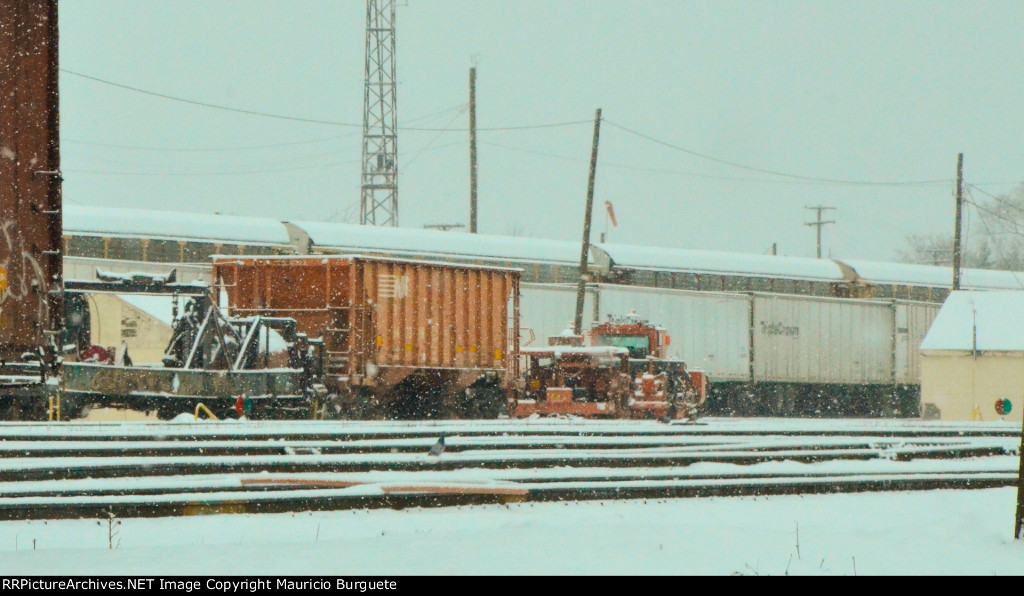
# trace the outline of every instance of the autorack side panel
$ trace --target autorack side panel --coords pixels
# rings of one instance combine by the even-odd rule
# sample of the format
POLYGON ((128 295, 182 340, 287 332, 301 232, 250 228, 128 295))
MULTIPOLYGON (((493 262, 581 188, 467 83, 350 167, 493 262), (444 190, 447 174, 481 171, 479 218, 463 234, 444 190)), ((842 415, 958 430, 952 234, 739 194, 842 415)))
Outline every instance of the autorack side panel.
POLYGON ((752 340, 754 381, 818 384, 891 384, 893 380, 893 320, 891 303, 824 298, 755 294, 753 298, 752 340))
POLYGON ((895 379, 896 383, 908 385, 919 385, 921 381, 921 361, 920 346, 932 323, 935 319, 942 305, 917 302, 895 301, 895 379))
MULTIPOLYGON (((558 335, 572 324, 575 310, 577 289, 576 285, 554 284, 537 284, 527 283, 522 285, 521 294, 521 319, 523 347, 547 347, 549 337, 558 335)), ((595 307, 597 303, 597 286, 591 285, 586 288, 583 331, 587 331, 594 323, 600 322, 595 307)))
POLYGON ((666 289, 628 287, 608 284, 599 284, 601 320, 609 316, 620 317, 635 310, 639 317, 666 329, 671 340, 668 351, 669 357, 686 361, 689 368, 703 370, 713 381, 750 381, 750 340, 749 317, 751 297, 745 294, 701 292, 666 289))

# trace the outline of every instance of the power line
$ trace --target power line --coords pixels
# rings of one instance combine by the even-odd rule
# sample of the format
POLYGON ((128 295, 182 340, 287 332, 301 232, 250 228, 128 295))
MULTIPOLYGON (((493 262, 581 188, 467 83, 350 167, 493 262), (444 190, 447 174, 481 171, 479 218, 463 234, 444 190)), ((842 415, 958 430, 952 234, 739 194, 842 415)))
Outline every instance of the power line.
POLYGON ((349 220, 360 207, 360 201, 357 200, 334 211, 331 215, 324 219, 324 221, 332 222, 336 221, 337 216, 344 214, 342 220, 346 223, 350 223, 349 220))
POLYGON ((1019 181, 1005 182, 998 182, 994 181, 984 182, 978 182, 973 184, 976 188, 980 186, 1024 186, 1024 181, 1018 180, 1019 181))
POLYGON ((990 209, 973 200, 973 194, 972 196, 969 189, 968 193, 972 198, 969 200, 964 200, 979 210, 979 212, 984 212, 998 219, 1002 220, 1019 232, 1020 227, 1020 223, 1015 220, 1004 215, 996 211, 990 209))
MULTIPOLYGON (((1006 210, 1012 210, 1024 215, 1024 207, 1013 203, 1001 197, 989 193, 972 184, 967 184, 967 190, 973 200, 973 194, 970 193, 971 189, 977 190, 995 201, 1006 210)), ((1019 228, 1018 222, 1002 214, 995 210, 987 210, 979 204, 975 202, 973 204, 980 210, 984 210, 1012 225, 1015 229, 1019 228)), ((997 205, 996 209, 1000 209, 997 205)))
MULTIPOLYGON (((331 167, 356 163, 360 163, 361 159, 346 160, 306 166, 283 168, 279 167, 265 168, 261 166, 270 166, 300 162, 306 160, 333 155, 344 152, 344 150, 331 151, 287 159, 234 165, 226 164, 221 166, 225 170, 214 170, 192 171, 185 169, 179 169, 164 171, 118 171, 86 170, 74 168, 66 168, 62 171, 93 175, 157 176, 227 176, 235 174, 249 174, 296 171, 331 167), (235 168, 244 168, 234 171, 227 171, 235 168)), ((116 160, 111 160, 89 156, 83 158, 111 164, 144 168, 156 167, 154 165, 116 160)), ((429 151, 434 151, 453 146, 464 145, 467 141, 459 141, 435 146, 427 145, 417 152, 414 159, 429 151)))
MULTIPOLYGON (((610 162, 603 162, 601 166, 610 168, 669 175, 692 177, 705 179, 773 184, 790 185, 815 185, 832 184, 817 181, 803 180, 785 180, 706 174, 682 170, 677 170, 661 168, 655 168, 610 162)), ((493 142, 480 141, 479 144, 535 155, 582 163, 588 163, 587 159, 580 158, 493 142)))
MULTIPOLYGON (((296 141, 255 145, 247 145, 208 147, 167 147, 131 145, 87 141, 76 139, 62 138, 60 142, 81 145, 144 151, 177 152, 221 152, 255 150, 312 144, 338 140, 358 135, 362 131, 356 131, 349 133, 296 141)), ((410 122, 429 120, 452 111, 463 110, 467 104, 463 103, 449 108, 414 118, 410 122)))
POLYGON ((179 97, 147 90, 111 81, 62 68, 61 72, 103 84, 151 96, 208 108, 262 117, 309 123, 337 126, 341 126, 361 128, 362 124, 357 124, 284 115, 267 112, 239 108, 179 97))
MULTIPOLYGON (((230 164, 216 164, 221 168, 229 169, 238 168, 258 168, 266 166, 278 166, 313 160, 345 153, 345 149, 334 150, 284 159, 279 158, 272 160, 247 163, 230 164)), ((159 164, 135 162, 131 161, 115 160, 86 155, 76 157, 78 158, 124 166, 131 166, 143 168, 156 168, 165 167, 169 165, 165 163, 159 164)), ((358 163, 360 159, 353 159, 342 163, 358 163)), ((171 166, 171 170, 180 170, 181 168, 171 166)))
MULTIPOLYGON (((1004 255, 998 242, 991 242, 992 245, 1003 261, 1006 264, 1010 263, 1005 254, 1004 255)), ((993 235, 991 230, 983 215, 979 211, 979 218, 989 235, 993 235)), ((1009 270, 1018 286, 1024 289, 1024 284, 1018 276, 1016 272, 1009 270)), ((980 210, 984 210, 977 203, 972 200, 965 201, 973 205, 980 210)), ((970 190, 968 188, 968 194, 970 194, 970 190)))
MULTIPOLYGON (((299 122, 343 127, 362 128, 362 124, 294 116, 235 107, 191 99, 144 89, 61 68, 61 72, 102 84, 167 100, 179 102, 201 107, 255 116, 299 122)), ((477 131, 509 131, 528 130, 563 127, 590 123, 590 120, 567 121, 521 125, 486 127, 478 127, 477 131)), ((448 132, 467 131, 469 127, 459 128, 439 128, 399 126, 399 130, 427 132, 448 132)), ((450 108, 433 115, 442 114, 453 109, 458 109, 466 104, 461 104, 455 108, 450 108)))
POLYGON ((343 161, 288 168, 264 168, 252 170, 224 171, 198 172, 140 172, 118 171, 105 171, 83 170, 74 168, 62 169, 62 172, 90 175, 112 175, 135 176, 225 176, 259 174, 330 168, 355 162, 347 162, 343 161))
POLYGON ((253 144, 228 146, 192 147, 152 146, 91 141, 72 138, 61 138, 60 142, 117 148, 122 148, 126 150, 152 152, 210 153, 219 152, 232 152, 258 150, 268 148, 325 142, 353 135, 345 134, 334 134, 336 135, 285 142, 278 142, 263 144, 253 144))
MULTIPOLYGON (((477 127, 477 132, 508 131, 532 130, 564 127, 585 124, 592 124, 593 120, 574 120, 572 121, 567 121, 529 125, 520 125, 489 127, 477 127)), ((411 127, 399 127, 399 130, 437 132, 464 132, 469 130, 469 127, 455 128, 433 128, 411 127)))
POLYGON ((876 186, 916 186, 942 184, 949 183, 950 179, 943 179, 912 181, 876 181, 850 180, 808 176, 777 171, 742 164, 708 155, 670 143, 605 119, 608 124, 635 136, 666 147, 697 157, 725 165, 764 174, 816 182, 843 185, 876 186))
MULTIPOLYGON (((430 141, 411 158, 402 165, 402 168, 407 168, 432 147, 435 142, 439 139, 444 132, 448 132, 451 128, 445 128, 438 131, 436 135, 432 137, 430 141)), ((437 148, 456 145, 461 145, 465 143, 462 141, 453 143, 449 143, 445 145, 438 146, 437 148)), ((463 112, 459 111, 449 122, 449 126, 455 122, 455 121, 463 112)))
POLYGON ((1005 206, 1021 209, 1021 207, 1012 203, 1008 202, 1006 199, 996 195, 994 195, 980 188, 975 184, 967 184, 968 187, 972 188, 1002 204, 1007 205, 1005 206))

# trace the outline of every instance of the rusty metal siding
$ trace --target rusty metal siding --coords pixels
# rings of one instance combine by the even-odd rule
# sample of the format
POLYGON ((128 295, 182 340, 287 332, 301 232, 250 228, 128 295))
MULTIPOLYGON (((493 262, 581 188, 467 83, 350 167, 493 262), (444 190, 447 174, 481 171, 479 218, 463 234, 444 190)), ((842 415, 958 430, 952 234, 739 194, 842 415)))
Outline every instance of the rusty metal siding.
MULTIPOLYGON (((290 317, 297 321, 299 331, 318 338, 327 326, 329 300, 331 296, 327 291, 328 268, 315 263, 291 261, 265 261, 250 259, 246 260, 219 261, 215 264, 214 275, 228 295, 228 310, 234 315, 243 316, 260 315, 290 317)), ((330 271, 332 275, 338 276, 338 271, 330 271)))
POLYGON ((384 262, 368 260, 360 262, 367 291, 365 298, 371 314, 374 339, 374 364, 386 366, 461 368, 504 368, 506 346, 509 297, 513 289, 510 279, 514 273, 502 270, 473 269, 418 263, 384 262))
POLYGON ((56 0, 0 0, 0 161, 0 269, 0 359, 9 360, 48 344, 47 333, 56 333, 62 326, 61 214, 58 114, 58 37, 56 0))
POLYGON ((263 315, 295 318, 299 330, 313 338, 325 336, 328 352, 344 353, 351 374, 361 374, 367 365, 420 368, 505 369, 515 359, 509 356, 509 325, 518 326, 508 308, 518 287, 519 271, 432 263, 340 256, 308 258, 264 258, 220 259, 215 262, 215 278, 220 280, 233 316, 263 315))

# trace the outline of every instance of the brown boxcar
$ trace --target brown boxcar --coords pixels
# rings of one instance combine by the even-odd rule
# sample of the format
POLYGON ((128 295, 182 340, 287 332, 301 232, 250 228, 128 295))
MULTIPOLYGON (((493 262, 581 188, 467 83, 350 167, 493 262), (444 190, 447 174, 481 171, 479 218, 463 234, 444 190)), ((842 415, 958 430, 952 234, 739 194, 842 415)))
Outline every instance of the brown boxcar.
MULTIPOLYGON (((0 363, 8 374, 15 374, 10 364, 21 360, 24 353, 36 354, 45 366, 38 368, 41 379, 55 363, 58 334, 62 324, 61 240, 61 182, 59 166, 58 105, 57 0, 0 0, 0 228, 0 363)), ((5 392, 0 398, 10 402, 13 394, 5 392)))
POLYGON ((339 416, 385 415, 399 417, 496 417, 505 403, 504 388, 518 376, 518 307, 520 270, 514 269, 343 255, 308 257, 215 257, 214 276, 222 303, 226 299, 231 317, 265 316, 295 318, 299 331, 323 340, 325 383, 339 416))

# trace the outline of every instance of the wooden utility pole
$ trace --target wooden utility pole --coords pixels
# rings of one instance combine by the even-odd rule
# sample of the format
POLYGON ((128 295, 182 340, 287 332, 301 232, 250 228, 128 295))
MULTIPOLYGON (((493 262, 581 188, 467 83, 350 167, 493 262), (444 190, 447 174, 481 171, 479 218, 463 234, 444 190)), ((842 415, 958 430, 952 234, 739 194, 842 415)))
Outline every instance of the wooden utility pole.
POLYGON ((954 291, 960 289, 961 250, 961 228, 963 193, 963 153, 958 154, 957 169, 956 195, 955 218, 955 225, 953 249, 953 277, 952 288, 954 291))
POLYGON ((469 91, 470 95, 469 104, 470 155, 470 233, 477 233, 477 155, 476 132, 476 68, 471 66, 469 78, 469 91))
POLYGON ((834 224, 836 221, 822 221, 822 214, 824 210, 835 210, 835 207, 820 206, 806 206, 805 209, 816 210, 817 212, 817 219, 813 222, 805 222, 804 225, 817 227, 817 249, 816 253, 819 260, 822 256, 822 245, 821 241, 822 235, 822 227, 827 224, 834 224))
POLYGON ((591 229, 592 210, 598 153, 601 116, 601 109, 597 108, 596 112, 592 145, 592 153, 588 183, 579 275, 576 306, 574 322, 575 326, 575 333, 582 335, 582 322, 585 298, 586 284, 589 280, 588 263, 590 228, 591 229))

